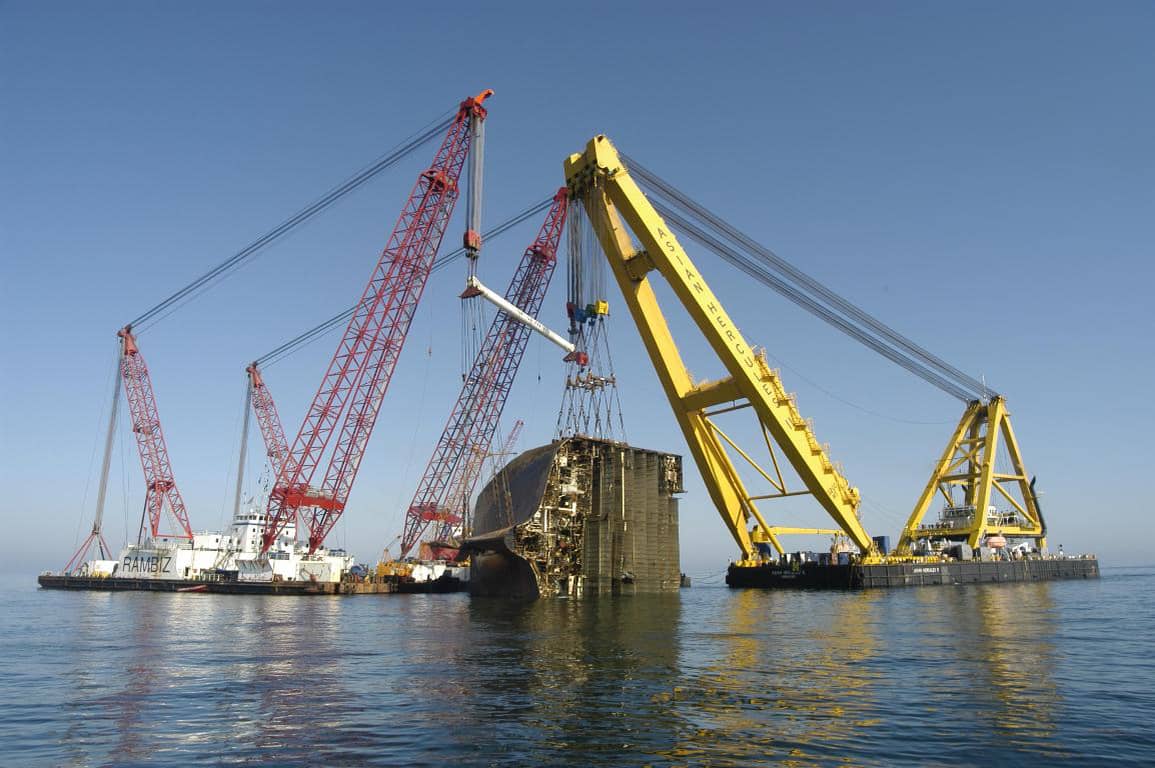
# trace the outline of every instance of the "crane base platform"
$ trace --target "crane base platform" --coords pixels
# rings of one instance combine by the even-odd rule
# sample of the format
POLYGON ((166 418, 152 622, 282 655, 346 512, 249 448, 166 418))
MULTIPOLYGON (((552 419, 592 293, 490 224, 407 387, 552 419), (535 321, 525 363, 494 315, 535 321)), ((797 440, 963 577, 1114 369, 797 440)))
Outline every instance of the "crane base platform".
POLYGON ((914 586, 1043 581, 1099 578, 1099 561, 1093 556, 1008 561, 966 561, 910 562, 863 564, 827 564, 815 562, 745 566, 731 564, 727 571, 726 584, 733 588, 861 589, 914 586))

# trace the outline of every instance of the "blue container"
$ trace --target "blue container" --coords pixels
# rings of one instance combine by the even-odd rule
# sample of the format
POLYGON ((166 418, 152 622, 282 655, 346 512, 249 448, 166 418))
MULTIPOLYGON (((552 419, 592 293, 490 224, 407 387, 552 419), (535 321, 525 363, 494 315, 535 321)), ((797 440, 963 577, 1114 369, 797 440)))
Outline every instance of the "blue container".
POLYGON ((890 551, 890 536, 880 535, 882 536, 874 536, 873 541, 881 554, 888 554, 890 551))
POLYGON ((837 554, 837 561, 838 565, 850 565, 850 553, 846 552, 841 552, 837 554))

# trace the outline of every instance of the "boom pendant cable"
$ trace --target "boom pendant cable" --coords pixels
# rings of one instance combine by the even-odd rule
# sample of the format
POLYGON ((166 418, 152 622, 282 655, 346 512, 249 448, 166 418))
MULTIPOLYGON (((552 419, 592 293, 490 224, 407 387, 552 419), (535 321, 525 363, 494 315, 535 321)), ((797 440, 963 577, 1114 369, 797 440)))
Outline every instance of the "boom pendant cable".
MULTIPOLYGON (((255 360, 257 366, 266 367, 278 361, 348 320, 357 307, 353 306, 282 344, 255 360)), ((552 203, 552 196, 533 204, 521 212, 497 225, 483 234, 484 241, 496 237, 549 208, 552 203)), ((464 246, 436 259, 430 271, 431 275, 466 255, 468 249, 464 246)))
POLYGON ((913 360, 879 341, 855 325, 781 278, 703 230, 660 202, 651 200, 656 211, 674 228, 698 242, 709 250, 808 311, 883 356, 943 391, 964 402, 972 400, 974 396, 960 386, 940 375, 920 366, 913 360))
MULTIPOLYGON (((690 220, 697 221, 696 234, 679 227, 701 243, 703 235, 715 242, 721 242, 705 233, 707 229, 737 246, 739 250, 729 249, 729 255, 719 253, 724 258, 859 341, 955 397, 965 401, 999 396, 996 391, 951 365, 820 283, 722 219, 632 159, 623 155, 631 173, 651 192, 663 198, 690 219, 679 217, 683 224, 691 226, 690 220), (767 281, 772 276, 777 278, 773 284, 767 281), (909 364, 898 361, 898 357, 905 359, 909 364)), ((664 217, 670 206, 654 205, 664 217)), ((711 244, 702 243, 717 252, 711 244)))
POLYGON ((306 206, 207 272, 133 319, 129 325, 138 331, 155 323, 229 273, 237 269, 253 255, 328 208, 347 195, 443 133, 453 119, 453 111, 439 117, 416 133, 405 139, 394 148, 331 189, 312 203, 306 206))

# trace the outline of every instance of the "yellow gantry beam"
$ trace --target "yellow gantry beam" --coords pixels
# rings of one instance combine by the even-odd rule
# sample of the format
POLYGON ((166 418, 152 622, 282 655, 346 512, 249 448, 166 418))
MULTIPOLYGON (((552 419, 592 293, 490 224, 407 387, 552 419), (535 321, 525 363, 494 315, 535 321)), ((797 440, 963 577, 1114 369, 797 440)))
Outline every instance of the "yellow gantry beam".
MULTIPOLYGON (((769 527, 757 509, 754 499, 746 490, 705 409, 727 402, 744 401, 753 409, 763 430, 772 437, 807 489, 864 554, 872 549, 872 541, 858 520, 859 495, 832 462, 772 369, 752 350, 666 224, 635 183, 609 139, 600 135, 590 141, 583 153, 570 156, 564 166, 571 197, 582 201, 712 499, 747 562, 757 559, 747 526, 753 518, 764 530, 788 531, 769 527), (647 273, 656 270, 664 278, 730 375, 725 379, 696 386, 684 364, 656 298, 647 273), (635 249, 630 232, 642 243, 642 250, 635 249)), ((754 464, 744 451, 741 456, 754 464)))

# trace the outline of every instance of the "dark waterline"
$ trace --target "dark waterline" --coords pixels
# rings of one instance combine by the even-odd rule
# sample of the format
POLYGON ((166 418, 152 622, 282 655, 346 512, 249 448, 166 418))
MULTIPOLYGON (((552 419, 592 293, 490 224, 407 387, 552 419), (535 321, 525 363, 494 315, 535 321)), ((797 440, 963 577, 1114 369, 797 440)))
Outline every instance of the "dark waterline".
POLYGON ((1064 765, 1150 764, 1155 751, 1155 568, 1105 569, 1102 580, 855 592, 770 592, 696 588, 671 596, 511 603, 455 595, 322 598, 41 591, 21 581, 4 592, 0 636, 0 760, 3 765, 571 765, 1031 765, 1062 760, 1064 765))

